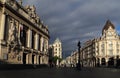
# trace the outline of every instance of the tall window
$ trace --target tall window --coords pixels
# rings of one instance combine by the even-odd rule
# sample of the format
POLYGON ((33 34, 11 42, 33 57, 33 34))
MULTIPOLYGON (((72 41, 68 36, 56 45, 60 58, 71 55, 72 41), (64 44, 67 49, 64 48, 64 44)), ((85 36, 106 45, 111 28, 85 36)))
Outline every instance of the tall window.
POLYGON ((38 50, 40 50, 40 35, 38 35, 38 50))
POLYGON ((101 54, 104 55, 105 55, 105 52, 104 49, 105 51, 104 47, 105 47, 103 42, 101 45, 101 54))
POLYGON ((110 49, 109 51, 109 55, 112 56, 113 56, 113 50, 110 49))
POLYGON ((113 49, 113 45, 111 41, 109 43, 109 49, 113 49))
POLYGON ((35 37, 35 33, 36 32, 32 31, 32 48, 34 49, 35 37))
POLYGON ((116 54, 119 55, 119 49, 117 49, 116 54))
POLYGON ((118 50, 119 46, 118 41, 116 44, 116 47, 118 50))
POLYGON ((104 49, 104 43, 102 43, 101 46, 102 49, 104 49))
POLYGON ((26 42, 27 44, 27 37, 26 39, 27 35, 27 32, 26 34, 27 30, 27 27, 21 25, 20 28, 20 40, 23 46, 27 46, 26 42))

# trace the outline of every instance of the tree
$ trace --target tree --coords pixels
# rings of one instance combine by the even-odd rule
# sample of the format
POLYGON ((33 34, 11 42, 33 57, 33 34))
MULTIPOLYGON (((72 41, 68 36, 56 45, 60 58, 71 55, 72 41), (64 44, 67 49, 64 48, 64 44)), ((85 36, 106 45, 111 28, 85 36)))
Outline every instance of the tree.
POLYGON ((52 59, 53 63, 56 64, 57 62, 58 59, 60 63, 62 60, 62 58, 57 57, 59 56, 54 56, 52 59))

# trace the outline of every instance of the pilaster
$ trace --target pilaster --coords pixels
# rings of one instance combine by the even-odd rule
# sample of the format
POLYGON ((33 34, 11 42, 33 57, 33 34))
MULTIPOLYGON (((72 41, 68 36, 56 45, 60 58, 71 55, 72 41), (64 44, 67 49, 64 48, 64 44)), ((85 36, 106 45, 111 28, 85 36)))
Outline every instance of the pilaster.
POLYGON ((29 28, 27 32, 28 33, 27 38, 27 47, 31 48, 32 36, 31 37, 32 33, 32 32, 29 28))
POLYGON ((6 16, 3 12, 1 16, 1 20, 0 33, 0 40, 3 40, 4 39, 4 35, 5 25, 6 16))
POLYGON ((40 40, 41 44, 40 43, 41 47, 40 45, 41 49, 40 47, 41 50, 39 51, 44 51, 44 47, 43 49, 44 45, 44 42, 43 44, 44 40, 42 36, 40 40))
POLYGON ((35 37, 35 49, 38 50, 38 34, 36 32, 35 37))

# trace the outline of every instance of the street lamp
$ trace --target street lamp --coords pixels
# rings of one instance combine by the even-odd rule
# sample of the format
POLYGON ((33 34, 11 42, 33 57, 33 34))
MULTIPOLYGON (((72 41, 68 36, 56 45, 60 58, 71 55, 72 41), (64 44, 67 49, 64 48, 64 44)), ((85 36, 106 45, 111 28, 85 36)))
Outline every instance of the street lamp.
POLYGON ((80 52, 81 44, 79 40, 77 47, 78 45, 78 58, 77 69, 81 70, 80 57, 80 52))

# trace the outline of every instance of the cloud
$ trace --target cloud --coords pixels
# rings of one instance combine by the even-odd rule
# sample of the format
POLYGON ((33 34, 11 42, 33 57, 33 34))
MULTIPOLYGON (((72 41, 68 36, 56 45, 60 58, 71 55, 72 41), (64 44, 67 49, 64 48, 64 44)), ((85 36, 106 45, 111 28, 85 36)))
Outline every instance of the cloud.
POLYGON ((50 33, 51 39, 50 38, 50 43, 51 43, 58 37, 62 40, 63 44, 63 51, 64 56, 70 55, 71 52, 77 48, 77 46, 76 45, 79 40, 83 42, 86 40, 91 39, 92 39, 96 36, 100 36, 98 35, 101 34, 102 29, 107 19, 110 19, 113 23, 115 25, 120 25, 120 16, 119 18, 120 11, 119 6, 120 8, 119 2, 120 4, 120 0, 24 0, 24 5, 28 4, 35 5, 37 10, 36 10, 42 21, 43 19, 44 23, 48 25, 50 33))

